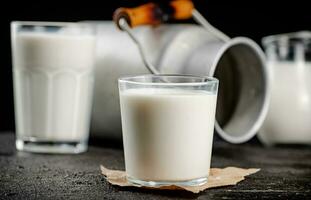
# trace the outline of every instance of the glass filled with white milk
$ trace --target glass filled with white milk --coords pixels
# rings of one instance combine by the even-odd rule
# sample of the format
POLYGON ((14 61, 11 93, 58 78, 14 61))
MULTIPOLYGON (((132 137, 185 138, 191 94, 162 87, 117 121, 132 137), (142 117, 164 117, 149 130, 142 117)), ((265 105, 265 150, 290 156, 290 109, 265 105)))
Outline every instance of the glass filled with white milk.
POLYGON ((78 153, 86 151, 89 134, 90 114, 91 109, 94 75, 95 38, 93 29, 88 24, 72 23, 44 22, 11 22, 11 28, 14 92, 15 110, 16 132, 16 146, 18 150, 47 153, 78 153))
POLYGON ((145 186, 180 185, 194 186, 206 183, 208 179, 211 158, 218 85, 218 80, 214 78, 206 77, 175 75, 142 75, 142 76, 119 78, 119 84, 120 100, 122 123, 123 141, 125 157, 125 163, 127 178, 132 183, 145 186))
POLYGON ((259 133, 259 137, 264 143, 269 145, 274 144, 311 144, 311 32, 307 31, 302 31, 302 32, 274 35, 263 38, 263 43, 267 57, 267 65, 271 73, 271 98, 268 113, 264 123, 259 133))

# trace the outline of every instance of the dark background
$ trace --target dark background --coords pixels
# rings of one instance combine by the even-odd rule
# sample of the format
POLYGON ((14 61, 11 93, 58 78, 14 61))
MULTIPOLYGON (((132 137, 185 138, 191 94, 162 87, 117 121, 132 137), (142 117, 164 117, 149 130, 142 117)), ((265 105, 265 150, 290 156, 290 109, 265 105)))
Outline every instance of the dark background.
MULTIPOLYGON (((16 20, 57 21, 103 20, 111 20, 112 13, 117 8, 121 6, 133 7, 146 2, 145 0, 127 0, 119 1, 115 0, 111 1, 106 0, 98 1, 94 1, 84 0, 71 2, 67 1, 42 1, 38 2, 30 0, 19 2, 15 1, 3 2, 0 7, 1 35, 0 50, 1 54, 0 71, 0 131, 9 130, 14 130, 14 116, 13 101, 11 60, 10 37, 10 22, 16 20)), ((194 2, 198 10, 215 26, 231 37, 238 36, 244 36, 249 37, 260 43, 261 38, 266 35, 303 30, 311 30, 311 9, 309 1, 301 1, 297 0, 293 1, 253 0, 246 1, 238 0, 231 1, 219 0, 198 0, 194 2)), ((193 23, 190 19, 188 22, 193 23)))

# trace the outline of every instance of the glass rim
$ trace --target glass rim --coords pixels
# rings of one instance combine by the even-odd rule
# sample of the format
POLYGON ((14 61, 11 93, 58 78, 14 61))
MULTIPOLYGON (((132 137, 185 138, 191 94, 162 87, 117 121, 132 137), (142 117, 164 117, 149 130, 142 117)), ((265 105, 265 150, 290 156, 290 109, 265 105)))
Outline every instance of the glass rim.
POLYGON ((29 26, 43 26, 41 27, 48 26, 60 27, 69 26, 79 26, 88 24, 89 23, 81 22, 66 22, 48 21, 12 21, 10 22, 12 26, 17 26, 19 25, 24 26, 22 25, 29 26))
POLYGON ((152 74, 146 74, 146 75, 126 76, 125 76, 118 78, 118 82, 121 83, 126 83, 140 85, 159 86, 199 86, 213 84, 218 84, 218 79, 213 77, 207 76, 188 75, 176 74, 162 74, 158 75, 152 74), (198 82, 142 82, 133 80, 133 79, 150 78, 163 78, 161 79, 170 78, 175 78, 196 79, 203 79, 206 81, 198 82))
POLYGON ((272 43, 274 42, 283 41, 281 40, 290 42, 292 41, 289 41, 294 39, 303 41, 304 40, 311 40, 311 31, 299 31, 297 32, 283 33, 281 34, 269 35, 262 38, 261 41, 263 46, 267 46, 272 43))

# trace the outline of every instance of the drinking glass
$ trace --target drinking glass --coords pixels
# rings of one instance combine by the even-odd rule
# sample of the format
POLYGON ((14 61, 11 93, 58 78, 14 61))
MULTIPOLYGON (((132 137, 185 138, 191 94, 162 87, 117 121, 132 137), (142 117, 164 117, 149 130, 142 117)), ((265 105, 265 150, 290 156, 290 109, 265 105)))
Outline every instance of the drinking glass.
POLYGON ((215 115, 218 87, 218 80, 210 77, 189 76, 183 75, 142 75, 142 76, 119 78, 119 85, 123 138, 127 179, 132 183, 145 186, 180 185, 185 185, 190 186, 203 184, 207 181, 209 172, 213 139, 215 115))
POLYGON ((88 24, 76 23, 40 22, 16 22, 11 23, 12 54, 13 60, 13 74, 16 128, 16 149, 24 151, 47 153, 80 153, 86 151, 89 134, 90 115, 93 89, 94 76, 93 72, 94 68, 95 42, 94 31, 88 24))

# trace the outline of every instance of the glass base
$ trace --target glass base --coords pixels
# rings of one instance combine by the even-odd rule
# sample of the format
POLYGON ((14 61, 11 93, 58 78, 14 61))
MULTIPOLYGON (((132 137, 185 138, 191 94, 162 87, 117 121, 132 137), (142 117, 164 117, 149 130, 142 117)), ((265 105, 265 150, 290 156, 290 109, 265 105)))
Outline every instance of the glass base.
POLYGON ((17 139, 16 142, 16 146, 17 150, 36 153, 40 153, 61 154, 78 154, 87 151, 87 146, 88 148, 87 142, 67 142, 43 141, 33 141, 17 139))
POLYGON ((128 176, 127 178, 128 182, 138 186, 153 187, 169 186, 173 185, 180 186, 199 186, 204 184, 207 183, 208 178, 207 177, 195 179, 184 181, 149 181, 139 180, 128 176))

